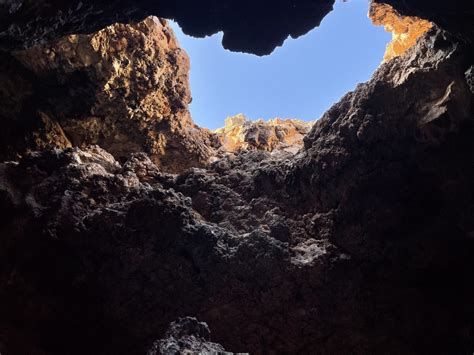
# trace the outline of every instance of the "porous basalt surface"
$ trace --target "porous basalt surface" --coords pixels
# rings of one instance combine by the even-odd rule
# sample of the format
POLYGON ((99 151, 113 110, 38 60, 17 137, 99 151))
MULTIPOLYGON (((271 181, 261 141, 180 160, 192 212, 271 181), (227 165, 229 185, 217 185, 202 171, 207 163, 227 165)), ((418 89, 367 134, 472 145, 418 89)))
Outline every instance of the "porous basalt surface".
POLYGON ((299 152, 244 150, 226 154, 209 164, 170 175, 154 163, 146 152, 135 153, 120 161, 99 146, 48 148, 26 154, 20 160, 0 163, 0 349, 6 353, 79 354, 93 352, 101 354, 144 354, 158 338, 165 339, 169 323, 189 315, 209 324, 214 341, 235 352, 266 353, 389 353, 464 353, 473 351, 474 288, 468 272, 473 266, 474 202, 473 96, 471 89, 472 48, 436 26, 421 38, 407 53, 382 65, 368 81, 343 97, 313 126, 299 152))

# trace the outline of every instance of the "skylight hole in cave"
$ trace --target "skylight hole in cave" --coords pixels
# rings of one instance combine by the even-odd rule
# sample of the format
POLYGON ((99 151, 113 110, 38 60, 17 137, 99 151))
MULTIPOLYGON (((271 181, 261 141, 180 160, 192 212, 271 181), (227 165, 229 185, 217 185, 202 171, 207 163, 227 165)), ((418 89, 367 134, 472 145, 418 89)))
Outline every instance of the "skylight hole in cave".
POLYGON ((250 54, 230 52, 221 47, 222 32, 206 38, 195 38, 183 34, 178 24, 170 21, 181 46, 188 54, 191 62, 190 85, 193 98, 190 109, 194 122, 200 126, 212 129, 222 128, 227 117, 243 114, 250 120, 280 118, 288 118, 312 121, 319 119, 324 113, 345 94, 355 88, 357 84, 368 80, 383 60, 385 49, 392 36, 381 26, 375 26, 368 17, 368 0, 353 0, 347 2, 337 1, 332 12, 323 19, 321 26, 296 39, 289 38, 269 56, 260 57, 250 54))

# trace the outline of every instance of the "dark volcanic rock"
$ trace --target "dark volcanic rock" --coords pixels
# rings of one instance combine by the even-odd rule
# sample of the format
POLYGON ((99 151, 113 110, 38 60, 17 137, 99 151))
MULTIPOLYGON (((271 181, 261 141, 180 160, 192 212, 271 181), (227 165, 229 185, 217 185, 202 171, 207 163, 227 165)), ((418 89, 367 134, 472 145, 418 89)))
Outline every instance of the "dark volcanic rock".
POLYGON ((169 328, 165 335, 165 338, 155 342, 152 348, 148 351, 147 355, 155 355, 194 354, 233 354, 226 351, 221 345, 210 342, 210 331, 206 323, 200 322, 195 318, 189 317, 185 317, 171 323, 169 328))
MULTIPOLYGON (((251 232, 242 231, 207 221, 192 208, 192 200, 171 187, 177 184, 172 178, 159 172, 145 155, 138 155, 122 167, 109 154, 97 147, 86 150, 49 150, 27 156, 19 163, 7 163, 0 166, 1 210, 9 212, 1 216, 0 276, 0 323, 7 353, 15 352, 26 344, 36 352, 77 354, 94 347, 97 353, 143 353, 159 332, 163 333, 171 320, 187 314, 194 314, 215 328, 215 339, 235 351, 284 350, 298 351, 301 345, 297 339, 290 345, 280 336, 283 331, 297 334, 301 330, 300 316, 318 319, 318 313, 302 312, 301 307, 312 298, 310 290, 321 283, 321 270, 345 265, 346 261, 326 240, 294 241, 290 244, 274 237, 274 232, 262 225, 254 227, 251 232), (282 320, 291 314, 295 321, 287 324, 282 320), (266 327, 271 323, 278 325, 275 332, 266 327), (69 345, 76 342, 81 344, 71 350, 69 345), (288 314, 280 314, 284 307, 288 308, 288 314), (21 326, 16 325, 15 319, 22 319, 21 326), (295 298, 303 297, 304 301, 294 302, 295 298)), ((230 226, 236 219, 224 215, 230 226)), ((242 198, 237 204, 247 204, 242 198)), ((251 204, 258 205, 260 197, 251 204)))
POLYGON ((0 3, 0 49, 5 50, 22 49, 71 34, 92 33, 116 22, 142 21, 146 16, 152 15, 177 20, 186 33, 201 37, 223 31, 224 35, 223 42, 224 47, 236 51, 245 51, 261 55, 271 53, 275 47, 281 45, 288 36, 297 37, 303 35, 319 24, 325 15, 332 10, 333 0, 301 0, 297 1, 279 0, 271 3, 250 1, 219 1, 203 0, 198 2, 189 0, 169 1, 137 0, 133 1, 75 0, 8 0, 0 3))
MULTIPOLYGON (((0 49, 5 50, 13 50, 22 49, 71 34, 92 33, 116 22, 125 22, 140 21, 150 15, 177 20, 186 33, 201 37, 223 31, 224 35, 223 42, 224 47, 236 51, 245 51, 261 55, 270 53, 289 36, 298 37, 319 25, 324 16, 332 10, 334 0, 280 0, 269 3, 261 1, 213 1, 209 0, 193 1, 186 0, 172 1, 163 1, 141 0, 136 1, 48 0, 7 0, 0 3, 0 49)), ((474 33, 474 6, 471 0, 445 1, 420 0, 416 1, 392 0, 377 0, 377 2, 390 4, 403 15, 421 17, 432 21, 467 40, 471 41, 474 33)))
POLYGON ((472 266, 474 220, 471 211, 474 201, 473 97, 464 74, 471 64, 471 48, 463 46, 444 32, 433 29, 405 55, 381 66, 369 82, 360 85, 329 110, 306 138, 304 155, 295 158, 294 167, 288 170, 286 183, 288 194, 295 198, 295 208, 315 213, 314 233, 326 235, 331 242, 367 268, 364 272, 364 290, 367 300, 364 318, 375 326, 367 336, 375 341, 371 348, 380 340, 380 352, 398 353, 405 352, 423 353, 430 347, 434 353, 462 353, 473 350, 473 339, 464 332, 471 327, 474 309, 466 303, 453 300, 468 300, 474 293, 463 270, 472 266), (382 338, 376 340, 381 334, 390 334, 384 350, 382 338), (395 350, 394 343, 405 344, 403 351, 395 350), (442 324, 449 324, 449 330, 442 324))

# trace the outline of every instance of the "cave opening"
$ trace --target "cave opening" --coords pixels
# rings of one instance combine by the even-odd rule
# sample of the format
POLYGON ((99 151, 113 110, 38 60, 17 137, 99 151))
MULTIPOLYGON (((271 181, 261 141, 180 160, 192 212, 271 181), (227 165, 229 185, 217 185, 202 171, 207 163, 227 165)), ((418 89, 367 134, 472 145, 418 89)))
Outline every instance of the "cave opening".
MULTIPOLYGON (((194 64, 192 73, 205 77, 200 88, 189 75, 189 60, 165 18, 172 18, 197 37, 223 30, 223 47, 265 55, 290 34, 298 36, 317 26, 336 0, 218 1, 155 1, 38 1, 0 0, 0 321, 0 354, 176 354, 180 353, 321 354, 469 354, 474 352, 474 285, 468 270, 474 269, 474 12, 472 0, 448 1, 371 0, 370 18, 393 34, 387 50, 365 41, 348 19, 333 28, 345 34, 339 41, 331 37, 330 49, 339 51, 331 65, 314 61, 328 55, 328 49, 314 50, 331 33, 330 20, 355 6, 367 4, 361 0, 340 1, 320 28, 262 58, 222 51, 219 36, 194 43, 216 43, 221 51, 204 53, 220 62, 222 52, 230 58, 264 63, 243 76, 244 65, 223 65, 223 70, 236 75, 234 79, 224 76, 211 60, 209 74, 183 40, 194 64), (306 131, 295 123, 290 127, 279 120, 270 121, 273 127, 214 131, 198 126, 219 127, 224 117, 242 111, 252 118, 277 116, 314 120, 333 102, 321 103, 323 94, 328 94, 336 86, 335 103, 306 131), (367 56, 373 51, 374 68, 363 65, 368 75, 342 87, 358 63, 356 50, 367 56), (212 114, 199 114, 195 108, 204 92, 212 98, 203 109, 225 104, 214 126, 202 121, 212 114), (301 44, 302 49, 293 61, 277 59, 301 44), (310 76, 321 67, 331 80, 318 80, 310 76), (261 112, 254 113, 246 106, 253 98, 261 112), (309 114, 288 111, 295 108, 308 108, 309 114), (244 90, 244 100, 236 100, 239 88, 244 90), (220 78, 225 85, 208 88, 220 78)), ((247 117, 237 115, 228 121, 238 127, 247 117)), ((367 21, 365 7, 360 19, 367 21)))
POLYGON ((348 2, 337 1, 334 6, 334 10, 325 17, 320 26, 303 36, 296 39, 290 38, 268 56, 258 56, 251 54, 227 51, 222 46, 222 32, 206 38, 196 38, 184 34, 177 23, 169 21, 182 47, 188 54, 191 62, 190 84, 193 100, 190 105, 191 116, 196 124, 213 130, 222 127, 226 117, 238 115, 232 122, 239 123, 245 117, 250 120, 278 118, 290 118, 310 122, 318 119, 345 94, 355 88, 357 84, 368 80, 382 61, 387 44, 392 36, 381 26, 376 26, 368 16, 369 2, 365 0, 356 0, 348 2))

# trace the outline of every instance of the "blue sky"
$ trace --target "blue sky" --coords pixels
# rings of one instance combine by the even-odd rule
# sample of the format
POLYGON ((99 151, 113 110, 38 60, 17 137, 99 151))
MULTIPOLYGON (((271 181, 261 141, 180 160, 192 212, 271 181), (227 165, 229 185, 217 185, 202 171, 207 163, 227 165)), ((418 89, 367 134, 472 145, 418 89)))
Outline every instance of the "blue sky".
POLYGON ((380 27, 373 26, 367 17, 368 7, 368 0, 351 0, 344 2, 337 0, 334 11, 325 18, 320 26, 306 35, 295 40, 290 38, 269 56, 259 57, 254 55, 230 52, 221 47, 222 33, 202 39, 194 38, 183 34, 177 24, 171 23, 181 45, 187 52, 191 61, 190 83, 193 99, 190 109, 192 117, 198 125, 212 129, 222 127, 227 116, 243 113, 250 119, 282 117, 309 120, 317 119, 346 93, 354 89, 357 84, 368 80, 382 60, 386 45, 391 37, 380 27))

